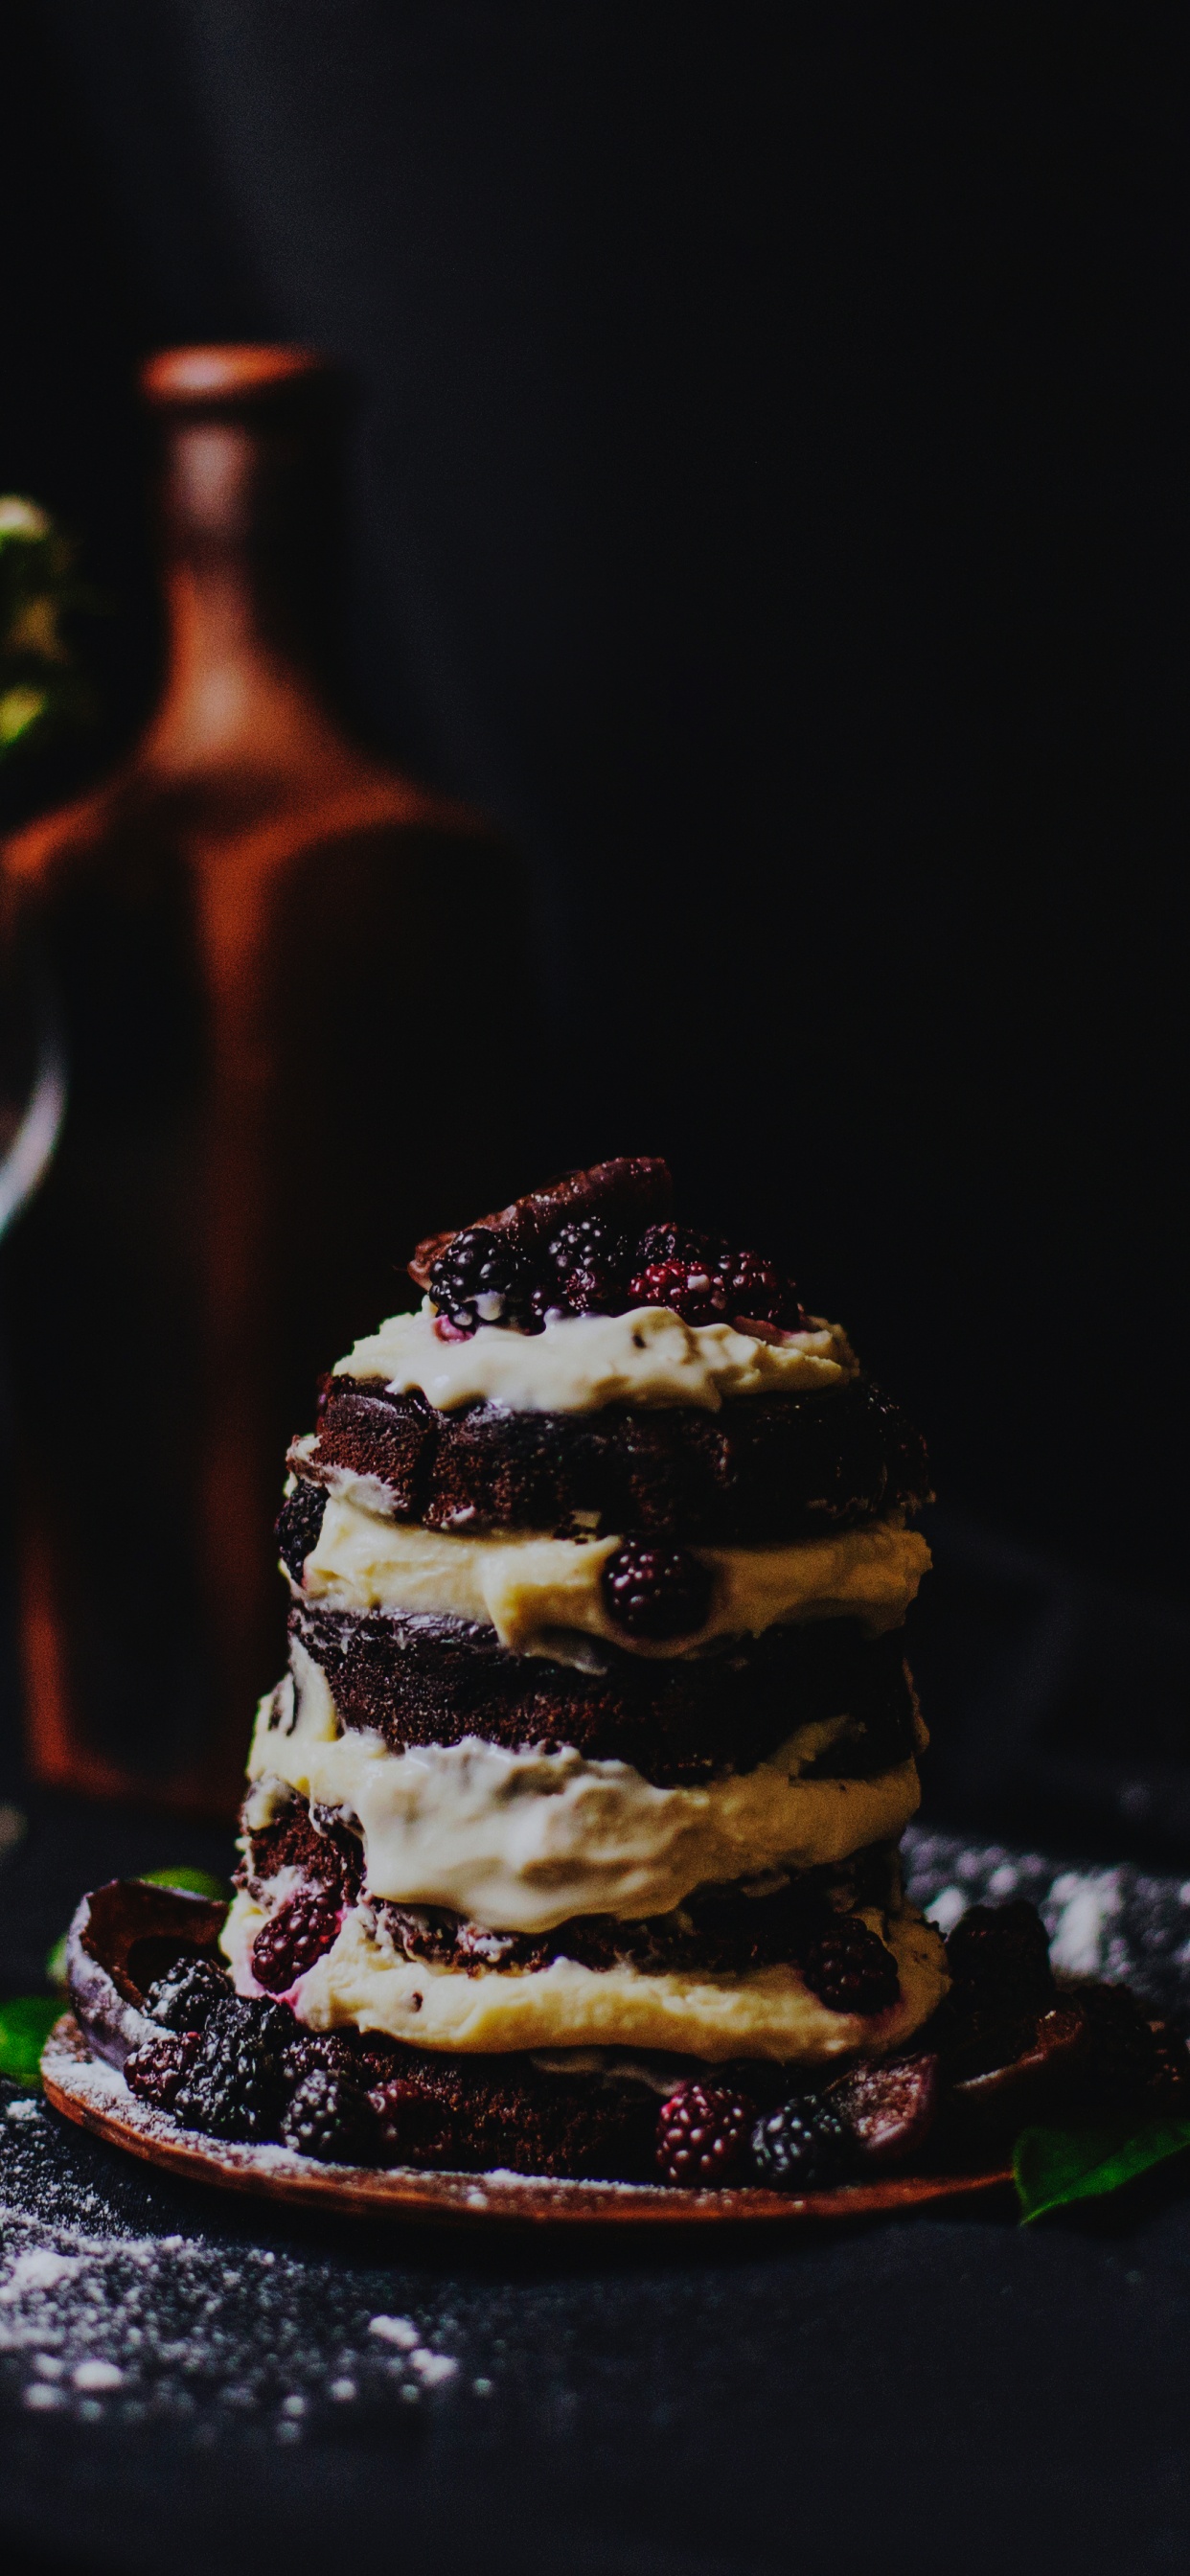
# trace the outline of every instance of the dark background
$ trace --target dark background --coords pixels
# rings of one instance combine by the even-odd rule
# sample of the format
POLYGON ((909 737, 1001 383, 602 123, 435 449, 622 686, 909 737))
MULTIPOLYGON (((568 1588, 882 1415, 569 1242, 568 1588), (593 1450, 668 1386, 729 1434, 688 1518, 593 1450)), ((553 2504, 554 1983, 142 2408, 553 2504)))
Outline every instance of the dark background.
POLYGON ((1089 6, 975 11, 508 0, 50 0, 10 25, 2 118, 8 384, 0 412, 0 487, 27 489, 65 515, 118 608, 103 637, 104 760, 151 700, 159 649, 132 373, 144 348, 185 338, 297 337, 333 350, 354 378, 344 685, 359 728, 420 773, 487 806, 533 868, 550 1035, 540 1078, 554 1164, 633 1148, 670 1152, 688 1204, 782 1245, 814 1306, 845 1314, 865 1357, 925 1421, 949 1515, 938 1535, 954 1580, 923 1654, 970 1656, 985 1597, 1023 1602, 1034 1696, 1065 1692, 1075 1736, 1159 1701, 1167 1753, 1190 1748, 1181 1149, 1186 1013, 1175 895, 1184 844, 1186 413, 1184 138, 1175 13, 1089 6))
MULTIPOLYGON (((1101 1852, 1190 1853, 1182 1118, 1186 433, 1183 13, 1158 7, 821 8, 691 0, 43 0, 6 20, 0 51, 0 480, 61 510, 116 604, 98 659, 107 712, 92 761, 111 759, 152 698, 159 649, 131 373, 145 347, 195 336, 309 336, 344 358, 357 381, 344 685, 362 730, 427 776, 487 804, 534 868, 551 1035, 540 1086, 556 1162, 638 1147, 671 1151, 689 1204, 774 1237, 929 1429, 944 1506, 915 1632, 939 1810, 1101 1852)), ((295 2330, 329 2351, 346 2306, 439 2312, 498 2383, 491 2419, 318 2421, 296 2451, 211 2408, 211 2450, 159 2427, 74 2427, 12 2411, 0 2510, 33 2571, 387 2563, 665 2576, 1022 2570, 1169 2570, 1186 2562, 1185 2397, 1190 2260, 1184 2209, 1020 2232, 993 2213, 771 2244, 621 2250, 320 2239, 272 2212, 295 2330)), ((216 2257, 266 2222, 152 2183, 90 2143, 4 2125, 12 2205, 100 2234, 184 2227, 216 2257)), ((59 1809, 5 1871, 7 1949, 29 1981, 80 1885, 177 1854, 162 1825, 59 1809)), ((270 2356, 250 2317, 244 2367, 270 2356)))

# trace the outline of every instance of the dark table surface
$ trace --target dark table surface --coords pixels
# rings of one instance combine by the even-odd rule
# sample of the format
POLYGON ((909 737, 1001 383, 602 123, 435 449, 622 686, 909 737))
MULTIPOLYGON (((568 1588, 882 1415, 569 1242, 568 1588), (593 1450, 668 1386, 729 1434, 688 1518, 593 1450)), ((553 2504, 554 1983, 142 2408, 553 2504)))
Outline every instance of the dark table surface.
MULTIPOLYGON (((1021 2231, 1002 2203, 836 2230, 650 2242, 317 2223, 175 2184, 64 2125, 37 2100, 7 2088, 0 2115, 0 2532, 28 2570, 328 2570, 358 2561, 441 2576, 507 2569, 627 2576, 744 2576, 797 2567, 844 2576, 1125 2568, 1134 2576, 1183 2566, 1190 2532, 1186 2479, 1190 2384, 1190 2203, 1167 2178, 1097 2216, 1021 2231)), ((1098 1865, 1083 1870, 919 1831, 911 1848, 918 1892, 950 1909, 983 1892, 1034 1894, 1073 1964, 1128 1966, 1166 2003, 1183 1991, 1190 1894, 1178 1878, 1098 1865)), ((0 1870, 0 1956, 9 1990, 34 1972, 80 1883, 166 1859, 227 1861, 221 1839, 128 1818, 48 1805, 0 1870)))

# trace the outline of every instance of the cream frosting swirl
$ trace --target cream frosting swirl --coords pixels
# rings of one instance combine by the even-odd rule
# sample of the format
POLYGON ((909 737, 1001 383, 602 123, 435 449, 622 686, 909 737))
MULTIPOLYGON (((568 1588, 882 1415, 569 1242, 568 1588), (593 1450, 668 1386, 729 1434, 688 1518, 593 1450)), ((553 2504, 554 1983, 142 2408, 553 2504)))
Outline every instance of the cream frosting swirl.
POLYGON ((857 1374, 857 1364, 841 1327, 815 1320, 809 1329, 769 1341, 727 1324, 693 1326, 665 1307, 641 1307, 616 1316, 592 1315, 556 1319, 535 1335, 483 1324, 466 1340, 441 1339, 428 1298, 419 1312, 393 1316, 337 1363, 335 1374, 383 1381, 390 1393, 421 1391, 438 1410, 448 1411, 482 1400, 517 1411, 586 1412, 619 1402, 638 1407, 694 1406, 716 1411, 728 1397, 835 1388, 857 1374))
POLYGON ((254 1790, 245 1821, 257 1830, 283 1785, 312 1802, 351 1811, 362 1827, 368 1895, 406 1904, 443 1905, 490 1927, 538 1934, 588 1912, 629 1919, 670 1912, 699 1885, 839 1862, 867 1845, 899 1836, 920 1802, 919 1782, 912 1758, 873 1778, 800 1778, 822 1746, 822 1726, 807 1728, 750 1771, 691 1786, 657 1786, 624 1760, 506 1747, 479 1739, 393 1751, 377 1733, 341 1731, 327 1679, 295 1640, 294 1675, 261 1705, 249 1763, 254 1790))
MULTIPOLYGON (((302 1978, 294 2001, 299 2020, 318 2030, 346 2026, 389 2034, 423 2048, 472 2053, 602 2047, 682 2052, 713 2062, 754 2057, 805 2065, 828 2064, 862 2049, 865 2055, 888 2054, 925 2022, 948 1988, 941 1936, 908 1910, 892 1920, 864 1915, 896 1957, 900 1982, 899 2000, 882 2014, 867 2018, 831 2010, 809 1991, 793 1966, 771 1966, 732 1976, 696 1969, 650 1974, 625 1964, 598 1971, 559 1957, 539 1971, 470 1975, 432 1961, 409 1961, 398 1955, 364 1905, 347 1911, 332 1949, 302 1978)), ((222 1938, 238 1991, 254 1993, 250 1948, 265 1915, 243 1891, 234 1901, 222 1938)))
POLYGON ((697 1650, 723 1636, 761 1633, 773 1624, 852 1616, 873 1634, 900 1624, 930 1563, 929 1546, 896 1515, 836 1535, 774 1546, 692 1547, 713 1575, 712 1611, 697 1634, 661 1644, 629 1637, 610 1619, 603 1596, 602 1570, 623 1542, 616 1536, 586 1542, 512 1532, 473 1538, 386 1520, 340 1494, 329 1494, 317 1544, 304 1560, 302 1588, 306 1597, 344 1611, 384 1610, 462 1618, 494 1626, 499 1642, 514 1652, 582 1662, 582 1636, 599 1638, 635 1654, 660 1660, 697 1650))

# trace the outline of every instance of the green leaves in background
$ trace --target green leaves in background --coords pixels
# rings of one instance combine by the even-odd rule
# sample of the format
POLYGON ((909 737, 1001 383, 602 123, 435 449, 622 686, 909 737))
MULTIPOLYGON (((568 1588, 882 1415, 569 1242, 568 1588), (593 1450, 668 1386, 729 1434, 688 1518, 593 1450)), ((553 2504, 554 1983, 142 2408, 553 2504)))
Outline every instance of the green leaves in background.
POLYGON ((1190 2148, 1190 2119, 1166 2117, 1149 2120, 1137 2128, 1134 2113, 1131 2122, 1127 2117, 1064 2128, 1036 2128, 1025 2131, 1016 2143, 1014 2170, 1023 2223, 1077 2202, 1110 2194, 1149 2169, 1190 2148))
POLYGON ((48 2033, 61 2014, 62 2004, 59 1997, 21 1997, 0 2005, 0 2075, 33 2088, 38 2084, 41 2053, 48 2033))
POLYGON ((78 672, 71 636, 76 620, 94 614, 98 603, 75 573, 75 547, 40 505, 22 495, 0 495, 0 763, 11 754, 41 748, 45 741, 86 728, 94 716, 93 692, 78 672))
POLYGON ((136 1873, 144 1883, 169 1889, 175 1889, 225 1903, 229 1901, 231 1892, 226 1882, 211 1874, 187 1864, 136 1873))

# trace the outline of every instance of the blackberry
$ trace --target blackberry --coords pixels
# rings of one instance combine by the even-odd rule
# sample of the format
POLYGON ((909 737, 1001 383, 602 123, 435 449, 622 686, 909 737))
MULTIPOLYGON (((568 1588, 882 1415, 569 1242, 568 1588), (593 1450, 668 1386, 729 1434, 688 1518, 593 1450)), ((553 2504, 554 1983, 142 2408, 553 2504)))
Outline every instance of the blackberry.
POLYGON ((293 1490, 284 1501, 274 1530, 282 1562, 295 1583, 301 1584, 305 1559, 317 1545, 328 1498, 325 1489, 307 1480, 297 1479, 293 1490))
POLYGON ((124 2077, 135 2096, 155 2109, 169 2111, 173 2109, 180 2088, 195 2064, 202 2044, 198 2030, 191 2029, 168 2033, 147 2041, 125 2059, 124 2077))
POLYGON ((428 2090, 391 2070, 384 2072, 369 2094, 380 2125, 380 2161, 419 2168, 442 2169, 464 2165, 468 2160, 466 2099, 452 2098, 452 2088, 428 2090))
POLYGON ((725 1285, 727 1313, 732 1321, 739 1319, 764 1322, 778 1329, 793 1330, 802 1329, 807 1321, 793 1282, 785 1278, 769 1258, 753 1250, 729 1251, 718 1264, 718 1275, 725 1285))
POLYGON ((712 1595, 712 1577, 708 1568, 686 1550, 640 1540, 627 1540, 604 1565, 601 1588, 609 1616, 627 1635, 657 1641, 695 1633, 708 1619, 712 1595))
POLYGON ((349 2040, 341 2033, 315 2033, 298 2025, 287 2040, 282 2053, 282 2072, 287 2083, 295 2087, 316 2070, 354 2078, 357 2071, 356 2054, 349 2040))
POLYGON ((628 1277, 631 1259, 628 1241, 600 1218, 583 1218, 568 1223, 551 1239, 547 1251, 554 1287, 547 1293, 556 1297, 557 1304, 571 1314, 622 1312, 628 1302, 628 1277))
POLYGON ((255 2143, 277 2138, 285 2091, 283 2052, 292 2028, 291 2017, 274 2003, 233 1997, 216 2005, 208 2018, 196 2060, 184 2078, 174 2100, 175 2115, 182 2124, 219 2137, 255 2143))
POLYGON ((214 2006, 231 1995, 230 1980, 212 1959, 185 1955, 149 1986, 145 1998, 145 2010, 151 2018, 172 2032, 197 2032, 203 2029, 214 2006))
POLYGON ((1159 2085, 1166 2060, 1140 2001, 1123 1986, 1087 1982, 1072 1990, 1087 2022, 1088 2044, 1087 2094, 1106 2107, 1134 2101, 1159 2085))
POLYGON ((692 2187, 722 2185, 742 2174, 756 2117, 755 2102, 723 2088, 688 2080, 663 2104, 658 2118, 656 2156, 661 2179, 673 2185, 692 2187))
POLYGON ((836 1916, 800 1950, 797 1962, 804 1983, 830 2010, 868 2016, 883 2012, 897 2001, 900 1991, 896 1960, 883 1942, 858 1916, 836 1916))
POLYGON ((481 1323, 525 1329, 540 1321, 533 1313, 534 1288, 538 1285, 531 1265, 503 1234, 477 1226, 457 1233, 429 1271, 429 1291, 436 1308, 458 1330, 471 1335, 481 1323))
POLYGON ((364 2165, 377 2161, 381 2145, 380 2122, 366 2092, 346 2074, 315 2066, 297 2085, 281 2118, 281 2141, 292 2150, 325 2161, 364 2165))
POLYGON ((974 1906, 960 1919, 946 1942, 947 1962, 956 2001, 974 2012, 1017 2015, 1041 2009, 1053 2000, 1055 1990, 1045 1930, 1034 1907, 1022 1899, 999 1907, 974 1906))
POLYGON ((332 1947, 338 1930, 340 1908, 337 1896, 320 1887, 300 1891, 267 1920, 255 1937, 251 1957, 252 1971, 257 1983, 270 1993, 283 1994, 332 1947))
POLYGON ((720 1266, 728 1249, 719 1240, 667 1222, 647 1229, 637 1245, 635 1270, 628 1287, 631 1304, 669 1307, 690 1324, 707 1324, 728 1320, 728 1287, 720 1266))
POLYGON ((829 2103, 820 2095, 806 2092, 759 2119, 750 2138, 754 2178, 780 2191, 833 2184, 844 2176, 852 2160, 852 2147, 846 2126, 829 2103))

